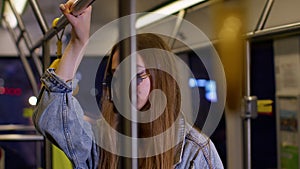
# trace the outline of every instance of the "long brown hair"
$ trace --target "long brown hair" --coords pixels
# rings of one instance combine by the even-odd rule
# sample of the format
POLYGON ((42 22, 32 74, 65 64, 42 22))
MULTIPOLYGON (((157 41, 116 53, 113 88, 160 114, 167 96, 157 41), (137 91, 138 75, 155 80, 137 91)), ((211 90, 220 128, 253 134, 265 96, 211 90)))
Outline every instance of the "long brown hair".
MULTIPOLYGON (((149 123, 139 123, 139 137, 145 138, 155 136, 167 130, 175 121, 180 111, 180 95, 179 88, 174 78, 169 74, 164 71, 156 69, 147 69, 147 72, 150 74, 151 90, 158 89, 164 92, 167 100, 167 103, 162 114, 156 119, 149 123)), ((139 158, 139 168, 152 169, 157 169, 161 168, 166 169, 173 169, 175 148, 172 148, 163 153, 149 157, 139 158)), ((136 35, 137 43, 137 51, 145 49, 160 49, 164 51, 171 51, 167 44, 157 35, 149 33, 141 34, 136 35)), ((102 115, 112 128, 117 130, 119 124, 118 122, 121 117, 114 107, 113 103, 107 98, 110 92, 108 88, 104 88, 103 95, 101 100, 102 108, 102 115)), ((114 169, 118 168, 119 158, 118 156, 101 148, 100 149, 99 169, 114 169)), ((142 57, 146 67, 149 61, 153 62, 157 62, 157 64, 161 64, 161 62, 167 62, 169 66, 173 64, 175 72, 175 65, 170 57, 163 57, 169 52, 154 52, 149 55, 159 55, 162 59, 155 61, 155 57, 142 57)), ((176 135, 175 130, 172 130, 170 134, 165 135, 163 142, 157 143, 153 143, 154 147, 148 146, 147 145, 143 151, 148 151, 147 148, 155 148, 155 146, 165 146, 172 143, 175 139, 176 135)), ((109 134, 104 137, 109 138, 112 147, 117 148, 116 141, 116 137, 109 134)), ((146 110, 155 105, 151 105, 149 101, 142 109, 146 110)), ((115 45, 111 53, 110 61, 111 63, 111 58, 115 51, 118 50, 118 45, 115 45)))

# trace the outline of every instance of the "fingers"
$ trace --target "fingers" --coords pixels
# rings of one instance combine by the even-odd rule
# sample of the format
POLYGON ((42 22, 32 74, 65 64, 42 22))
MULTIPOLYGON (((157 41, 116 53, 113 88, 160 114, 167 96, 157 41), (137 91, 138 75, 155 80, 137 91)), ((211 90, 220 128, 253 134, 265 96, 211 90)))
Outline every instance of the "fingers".
POLYGON ((71 24, 72 25, 76 24, 76 17, 71 14, 72 5, 74 4, 74 0, 70 0, 64 4, 60 4, 59 7, 62 12, 69 21, 71 24))
MULTIPOLYGON (((73 9, 74 3, 75 5, 75 0, 70 0, 68 1, 64 4, 60 4, 60 6, 59 6, 62 12, 64 13, 71 14, 73 9)), ((89 10, 91 10, 90 6, 85 9, 81 11, 80 10, 80 14, 76 14, 76 16, 80 15, 84 13, 89 10)), ((78 13, 77 10, 76 12, 78 13)))
POLYGON ((82 11, 81 12, 80 14, 75 16, 76 15, 70 16, 68 15, 72 15, 72 11, 73 5, 75 0, 69 0, 68 2, 64 4, 60 4, 59 7, 63 14, 67 16, 66 17, 70 20, 70 19, 73 20, 72 17, 74 17, 72 16, 77 17, 85 13, 87 13, 87 15, 90 15, 92 8, 91 6, 88 7, 82 11))
POLYGON ((73 15, 72 14, 72 6, 74 5, 74 1, 69 0, 68 2, 64 4, 60 4, 59 7, 62 12, 64 15, 68 20, 72 26, 72 38, 80 41, 81 42, 85 43, 89 37, 90 25, 91 17, 91 13, 92 7, 90 6, 80 12, 80 14, 75 16, 73 15))
POLYGON ((65 14, 65 13, 70 14, 71 12, 71 7, 73 3, 73 1, 68 1, 68 2, 64 4, 60 4, 59 6, 62 12, 65 14))
POLYGON ((62 13, 66 15, 66 14, 70 14, 70 9, 69 5, 65 4, 60 4, 59 7, 62 12, 62 13))
POLYGON ((71 13, 73 5, 75 1, 76 0, 70 0, 66 2, 65 5, 67 11, 65 12, 70 13, 71 13))
POLYGON ((75 21, 75 17, 74 16, 70 14, 70 10, 69 5, 65 4, 60 4, 59 7, 62 12, 72 25, 73 25, 75 21))

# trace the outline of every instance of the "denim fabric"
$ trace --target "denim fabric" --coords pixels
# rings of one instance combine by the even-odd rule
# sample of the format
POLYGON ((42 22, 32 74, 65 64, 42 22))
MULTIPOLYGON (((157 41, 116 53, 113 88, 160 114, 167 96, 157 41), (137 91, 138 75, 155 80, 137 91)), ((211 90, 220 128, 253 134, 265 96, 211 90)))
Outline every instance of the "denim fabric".
MULTIPOLYGON (((78 101, 72 95, 72 82, 65 83, 57 76, 55 74, 53 69, 48 69, 42 77, 41 80, 43 85, 33 117, 33 121, 38 131, 53 143, 63 150, 72 163, 75 169, 96 169, 99 159, 99 148, 95 142, 92 126, 83 119, 84 113, 78 101)), ((179 145, 174 157, 175 162, 174 167, 176 169, 203 169, 207 168, 222 169, 223 165, 214 145, 210 139, 193 127, 188 131, 184 119, 178 126, 178 137, 182 137, 184 138, 179 145)))

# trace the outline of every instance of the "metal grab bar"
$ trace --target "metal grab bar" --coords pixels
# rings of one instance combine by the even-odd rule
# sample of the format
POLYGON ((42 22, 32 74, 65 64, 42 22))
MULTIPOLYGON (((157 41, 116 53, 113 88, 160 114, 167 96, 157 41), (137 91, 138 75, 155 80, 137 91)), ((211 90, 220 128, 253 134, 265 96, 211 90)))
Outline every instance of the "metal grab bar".
POLYGON ((295 22, 297 23, 294 23, 278 26, 264 29, 253 32, 250 32, 246 34, 247 38, 253 40, 266 39, 270 39, 276 37, 280 37, 284 36, 291 35, 299 34, 300 32, 300 22, 295 22))
MULTIPOLYGON (((45 138, 41 135, 37 134, 0 134, 0 141, 43 141, 44 139, 45 138)), ((7 125, 0 125, 0 132, 7 131, 36 131, 35 127, 32 125, 18 125, 11 124, 7 125)))
POLYGON ((16 134, 4 134, 2 135, 1 133, 0 137, 0 141, 43 141, 44 139, 45 138, 41 135, 32 135, 16 134))
POLYGON ((32 125, 18 125, 10 124, 8 125, 0 125, 0 131, 36 131, 35 127, 32 125))

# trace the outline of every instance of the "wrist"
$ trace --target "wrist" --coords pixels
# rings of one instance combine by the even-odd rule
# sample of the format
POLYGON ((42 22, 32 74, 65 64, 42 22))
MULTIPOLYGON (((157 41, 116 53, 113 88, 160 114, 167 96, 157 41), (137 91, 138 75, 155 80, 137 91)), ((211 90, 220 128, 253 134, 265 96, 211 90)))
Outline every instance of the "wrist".
POLYGON ((82 40, 78 38, 71 38, 69 44, 70 44, 75 47, 78 48, 84 48, 87 44, 88 43, 88 39, 82 40))

